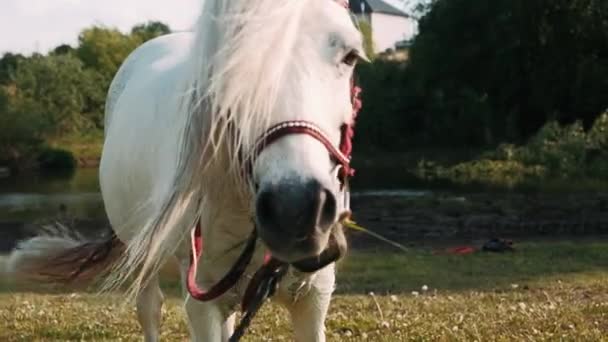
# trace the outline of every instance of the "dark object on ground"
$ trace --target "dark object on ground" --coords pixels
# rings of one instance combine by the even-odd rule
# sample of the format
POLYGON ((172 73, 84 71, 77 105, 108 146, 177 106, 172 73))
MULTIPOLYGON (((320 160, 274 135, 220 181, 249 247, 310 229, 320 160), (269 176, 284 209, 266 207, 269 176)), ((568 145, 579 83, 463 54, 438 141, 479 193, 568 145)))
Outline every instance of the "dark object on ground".
POLYGON ((482 248, 482 251, 487 252, 496 252, 501 253, 506 252, 510 252, 514 251, 513 243, 511 240, 507 240, 503 239, 493 238, 484 244, 482 248))

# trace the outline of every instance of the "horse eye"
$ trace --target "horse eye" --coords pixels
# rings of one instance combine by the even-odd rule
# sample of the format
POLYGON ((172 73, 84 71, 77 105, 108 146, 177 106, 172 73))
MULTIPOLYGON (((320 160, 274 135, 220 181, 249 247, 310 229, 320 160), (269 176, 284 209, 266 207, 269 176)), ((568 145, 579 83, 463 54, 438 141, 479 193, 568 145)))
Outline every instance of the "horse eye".
POLYGON ((352 66, 354 66, 358 60, 359 58, 359 54, 356 50, 352 50, 343 58, 342 62, 347 65, 352 66))

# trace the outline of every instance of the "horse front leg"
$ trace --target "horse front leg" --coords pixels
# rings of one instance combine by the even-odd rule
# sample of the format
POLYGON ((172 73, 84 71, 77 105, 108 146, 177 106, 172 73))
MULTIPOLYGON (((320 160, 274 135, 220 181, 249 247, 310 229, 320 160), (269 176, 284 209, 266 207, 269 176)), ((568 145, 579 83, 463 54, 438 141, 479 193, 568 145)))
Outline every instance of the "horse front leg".
POLYGON ((294 302, 287 305, 287 308, 290 313, 296 342, 323 342, 326 340, 325 331, 325 322, 332 295, 334 288, 335 280, 334 267, 329 265, 326 269, 319 271, 309 291, 294 302))
POLYGON ((161 312, 164 299, 164 297, 159 284, 158 276, 154 276, 150 280, 137 296, 136 302, 137 310, 137 317, 144 334, 144 342, 159 342, 159 333, 162 316, 161 312))
POLYGON ((206 341, 212 342, 219 341, 228 341, 234 330, 235 318, 234 313, 228 317, 224 314, 216 302, 200 302, 190 296, 187 289, 187 285, 188 270, 190 266, 189 260, 181 258, 180 269, 182 284, 182 290, 186 298, 185 306, 189 323, 192 342, 206 341))
POLYGON ((224 337, 224 327, 227 320, 219 305, 213 301, 211 302, 201 302, 188 295, 186 300, 185 307, 189 323, 191 336, 191 341, 196 342, 221 342, 226 340, 224 337))
POLYGON ((236 320, 236 316, 237 315, 233 314, 228 317, 228 318, 223 324, 222 329, 223 341, 228 341, 233 334, 234 332, 236 320))

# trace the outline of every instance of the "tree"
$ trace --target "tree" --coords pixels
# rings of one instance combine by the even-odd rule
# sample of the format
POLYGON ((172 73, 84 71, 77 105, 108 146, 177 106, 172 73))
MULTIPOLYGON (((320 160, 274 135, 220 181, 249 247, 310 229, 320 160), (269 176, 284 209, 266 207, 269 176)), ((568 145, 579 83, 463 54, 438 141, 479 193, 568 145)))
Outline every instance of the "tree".
POLYGON ((95 27, 82 31, 79 37, 79 45, 76 50, 77 55, 87 68, 95 70, 103 77, 106 90, 109 85, 110 81, 115 74, 122 63, 131 52, 142 43, 140 36, 133 36, 124 34, 118 30, 99 27, 95 27))
POLYGON ((146 23, 140 24, 134 27, 131 32, 131 36, 136 36, 140 38, 141 42, 145 42, 154 38, 171 33, 171 30, 169 26, 161 22, 155 21, 151 21, 146 23))
POLYGON ((63 44, 52 50, 51 54, 56 55, 64 55, 74 53, 74 48, 68 44, 63 44))
POLYGON ((5 53, 0 60, 0 85, 6 85, 10 83, 19 62, 26 58, 22 54, 5 53))
POLYGON ((11 98, 15 112, 34 116, 35 120, 50 128, 48 134, 59 134, 73 132, 92 125, 81 116, 85 101, 85 96, 82 91, 85 87, 89 75, 84 71, 82 62, 72 55, 46 56, 35 55, 20 62, 15 72, 14 81, 15 94, 11 98))
POLYGON ((103 129, 104 105, 109 84, 126 57, 137 47, 145 41, 170 32, 169 26, 159 22, 150 22, 134 27, 130 34, 125 34, 117 30, 100 27, 94 27, 81 31, 77 48, 64 44, 55 48, 46 56, 37 54, 27 57, 17 54, 8 53, 0 58, 0 161, 7 162, 14 167, 27 166, 39 156, 45 141, 72 133, 89 133, 103 129))
POLYGON ((491 2, 483 0, 437 0, 419 23, 420 32, 411 48, 407 79, 423 104, 412 114, 425 117, 427 129, 435 131, 434 135, 448 143, 456 141, 472 145, 496 143, 503 139, 510 140, 524 139, 534 133, 546 122, 553 119, 568 123, 581 118, 588 127, 606 107, 605 96, 608 92, 608 2, 600 0, 498 0, 491 2))
POLYGON ((13 108, 11 105, 11 97, 4 88, 0 86, 0 162, 7 164, 13 168, 17 168, 18 165, 26 164, 36 157, 32 152, 38 149, 43 140, 43 136, 47 128, 46 124, 28 110, 24 102, 20 108, 13 108))

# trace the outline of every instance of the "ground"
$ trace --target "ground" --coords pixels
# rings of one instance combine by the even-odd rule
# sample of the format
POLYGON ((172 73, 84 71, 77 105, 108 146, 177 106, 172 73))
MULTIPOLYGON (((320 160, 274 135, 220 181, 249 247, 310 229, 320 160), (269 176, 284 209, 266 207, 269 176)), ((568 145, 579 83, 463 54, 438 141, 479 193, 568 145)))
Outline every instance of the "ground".
MULTIPOLYGON (((447 255, 437 248, 417 248, 404 252, 391 252, 388 247, 355 251, 339 266, 339 285, 327 321, 328 340, 333 341, 468 341, 561 340, 570 341, 608 341, 608 240, 598 238, 573 241, 532 241, 517 243, 517 252, 498 254, 477 253, 463 256, 447 255)), ((59 291, 43 292, 0 281, 3 290, 0 296, 0 341, 45 341, 58 340, 111 341, 139 341, 141 337, 133 309, 123 305, 119 294, 100 296, 85 292, 74 293, 59 291)), ((275 305, 267 305, 255 321, 244 341, 290 341, 291 335, 285 312, 275 305)), ((163 341, 182 341, 187 339, 187 330, 175 281, 168 273, 164 284, 170 299, 164 309, 163 341)))

